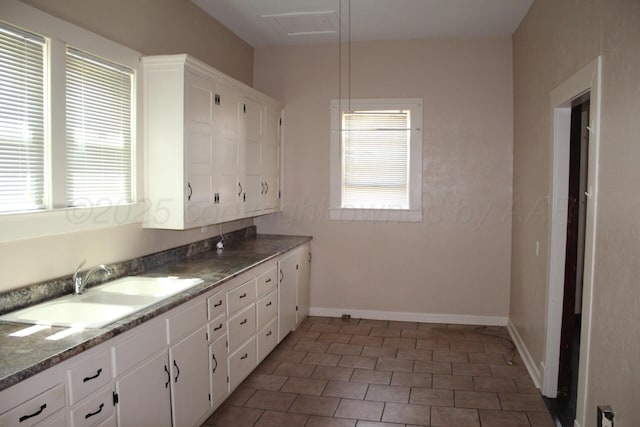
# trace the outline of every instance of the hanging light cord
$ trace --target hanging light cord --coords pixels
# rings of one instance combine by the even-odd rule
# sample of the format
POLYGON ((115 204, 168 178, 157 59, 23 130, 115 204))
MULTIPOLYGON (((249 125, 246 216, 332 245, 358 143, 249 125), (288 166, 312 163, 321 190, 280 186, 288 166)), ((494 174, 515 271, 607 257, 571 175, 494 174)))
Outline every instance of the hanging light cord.
POLYGON ((510 350, 511 354, 510 358, 506 361, 508 365, 513 365, 515 357, 517 353, 517 349, 515 345, 512 340, 508 337, 496 334, 491 333, 484 331, 488 326, 479 326, 473 329, 478 334, 497 338, 503 340, 504 340, 503 345, 510 350))

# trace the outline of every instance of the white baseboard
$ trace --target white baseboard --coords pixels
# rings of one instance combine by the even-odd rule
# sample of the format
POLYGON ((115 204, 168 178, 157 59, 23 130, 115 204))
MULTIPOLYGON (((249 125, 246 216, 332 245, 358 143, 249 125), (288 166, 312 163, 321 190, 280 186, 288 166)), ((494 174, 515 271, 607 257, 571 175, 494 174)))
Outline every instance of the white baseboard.
POLYGON ((507 329, 522 358, 525 365, 536 387, 539 389, 541 388, 541 382, 542 378, 540 370, 537 368, 535 363, 525 344, 513 323, 509 320, 507 327, 507 329))
POLYGON ((349 314, 353 318, 358 318, 380 320, 407 321, 413 321, 429 323, 456 324, 481 325, 494 326, 506 326, 508 321, 508 317, 492 316, 483 316, 448 314, 437 314, 383 311, 348 309, 342 309, 319 307, 310 307, 309 314, 312 316, 335 317, 339 317, 343 314, 349 314))

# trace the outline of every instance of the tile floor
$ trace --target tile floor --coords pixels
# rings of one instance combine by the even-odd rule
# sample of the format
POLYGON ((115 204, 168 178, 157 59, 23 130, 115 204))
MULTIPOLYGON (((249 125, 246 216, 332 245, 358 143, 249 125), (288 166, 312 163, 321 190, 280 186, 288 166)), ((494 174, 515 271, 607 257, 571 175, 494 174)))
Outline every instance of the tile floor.
POLYGON ((310 317, 295 331, 289 334, 203 425, 220 427, 265 426, 308 427, 331 426, 341 427, 406 426, 438 426, 461 427, 469 426, 554 427, 552 418, 518 355, 512 366, 506 362, 512 357, 512 344, 506 340, 481 334, 481 332, 508 337, 506 328, 490 327, 477 331, 475 326, 451 325, 357 319, 342 320, 338 318, 310 317))

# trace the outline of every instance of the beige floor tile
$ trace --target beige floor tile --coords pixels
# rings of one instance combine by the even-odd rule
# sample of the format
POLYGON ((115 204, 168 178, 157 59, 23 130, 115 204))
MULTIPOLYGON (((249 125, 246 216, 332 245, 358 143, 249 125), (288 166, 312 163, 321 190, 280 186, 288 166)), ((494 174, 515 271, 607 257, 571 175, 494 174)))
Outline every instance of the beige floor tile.
POLYGON ((380 371, 409 372, 413 372, 414 360, 403 360, 387 358, 379 358, 375 367, 375 369, 380 371))
POLYGON ((378 359, 374 357, 368 357, 347 355, 343 355, 337 366, 346 367, 358 368, 369 369, 374 369, 375 366, 378 359))
POLYGON ((392 376, 391 385, 395 385, 415 387, 421 387, 432 388, 432 374, 396 372, 393 372, 392 376))
POLYGON ((465 341, 451 341, 450 344, 450 350, 453 351, 468 352, 466 353, 473 352, 483 352, 484 348, 482 343, 465 341))
POLYGON ((392 372, 359 369, 355 369, 351 377, 350 382, 360 383, 379 384, 390 384, 392 372))
POLYGON ((320 365, 327 366, 337 366, 338 363, 341 357, 341 355, 321 353, 307 353, 301 363, 306 364, 320 365))
POLYGON ((423 349, 411 349, 399 348, 397 352, 396 359, 417 360, 432 360, 432 351, 423 349))
POLYGON ((398 348, 393 347, 375 346, 371 346, 365 345, 361 354, 360 355, 370 357, 378 357, 395 358, 397 353, 398 348))
POLYGON ((383 342, 383 346, 387 347, 406 348, 416 348, 416 339, 412 338, 401 338, 385 337, 383 342))
POLYGON ((492 376, 497 377, 504 377, 517 378, 524 377, 528 379, 530 378, 528 372, 526 368, 522 366, 512 365, 490 365, 492 376))
POLYGON ((474 390, 481 392, 517 392, 516 384, 512 378, 496 377, 473 377, 474 385, 474 390))
POLYGON ((460 390, 473 390, 473 382, 472 377, 468 376, 446 375, 434 374, 433 381, 433 388, 443 389, 460 390))
POLYGON ((330 354, 353 355, 360 355, 364 346, 351 344, 331 343, 326 352, 326 353, 330 354))
POLYGON ((553 420, 551 416, 548 412, 544 412, 528 412, 527 415, 532 427, 555 427, 556 425, 553 420))
POLYGON ((341 343, 345 344, 350 342, 352 335, 345 334, 331 333, 322 333, 316 341, 319 342, 337 343, 341 343))
POLYGON ((351 338, 350 343, 353 344, 365 346, 381 346, 383 342, 384 337, 378 337, 359 335, 352 335, 351 338))
POLYGON ((342 418, 358 419, 370 421, 380 421, 385 404, 382 402, 376 402, 348 399, 342 399, 335 413, 335 417, 342 418))
POLYGON ((479 410, 480 419, 483 427, 530 427, 529 421, 525 412, 504 411, 498 410, 479 410))
POLYGON ((369 336, 386 337, 400 337, 401 335, 402 330, 398 328, 373 327, 370 332, 369 336))
POLYGON ((385 406, 382 419, 383 422, 402 423, 407 424, 426 425, 426 426, 430 425, 430 415, 431 407, 419 405, 412 405, 392 403, 387 403, 385 406))
POLYGON ((243 406, 256 391, 256 389, 245 386, 244 383, 235 389, 235 391, 225 400, 224 404, 234 406, 243 406))
POLYGON ((406 386, 398 386, 388 385, 370 384, 365 399, 365 400, 382 402, 405 403, 409 403, 410 388, 406 386))
POLYGON ((289 412, 332 417, 339 403, 340 399, 331 397, 298 395, 289 409, 289 412))
POLYGON ((458 362, 469 363, 468 354, 469 353, 457 351, 437 350, 433 350, 433 361, 450 362, 458 362))
POLYGON ((498 354, 476 353, 468 353, 470 363, 480 363, 496 365, 506 365, 506 361, 503 354, 498 354))
POLYGON ((326 352, 327 348, 329 347, 329 343, 325 343, 313 341, 299 341, 294 347, 294 351, 309 352, 322 353, 326 352))
POLYGON ((279 390, 289 377, 283 376, 269 375, 253 373, 252 372, 242 384, 243 385, 252 388, 260 390, 271 390, 275 391, 279 390))
POLYGON ((308 415, 269 411, 265 411, 255 425, 255 427, 281 427, 285 426, 290 427, 304 427, 309 417, 308 415))
POLYGON ((409 403, 432 406, 447 406, 452 407, 454 404, 453 390, 431 389, 427 388, 413 387, 411 391, 410 399, 409 403))
POLYGON ((452 374, 452 367, 450 362, 443 362, 427 361, 417 360, 414 364, 414 372, 422 373, 439 374, 452 374))
POLYGON ((327 384, 326 380, 311 379, 307 378, 302 378, 290 377, 280 390, 280 391, 290 393, 304 394, 311 395, 321 395, 324 389, 327 384))
POLYGON ((356 427, 405 427, 405 424, 389 423, 381 422, 377 422, 358 420, 356 427))
POLYGON ((315 369, 314 365, 286 362, 281 362, 272 374, 276 375, 292 377, 298 377, 307 378, 311 376, 315 369))
POLYGON ((306 356, 306 352, 286 350, 277 348, 264 360, 270 363, 275 362, 281 363, 282 362, 291 362, 298 363, 306 356))
POLYGON ((388 327, 390 328, 411 329, 417 329, 418 327, 418 322, 406 321, 389 321, 389 323, 388 327))
POLYGON ((355 399, 364 399, 368 388, 370 384, 364 383, 358 383, 335 381, 329 381, 323 391, 322 395, 331 397, 335 397, 355 399))
POLYGON ((418 338, 416 342, 416 349, 441 350, 449 350, 449 343, 446 341, 442 341, 436 340, 431 338, 425 339, 418 338))
POLYGON ((501 408, 497 393, 485 392, 468 391, 456 390, 454 393, 455 407, 463 408, 482 409, 499 409, 501 408))
POLYGON ((477 410, 473 409, 454 408, 444 407, 432 407, 431 426, 446 427, 481 427, 477 410))
POLYGON ((262 409, 276 411, 286 412, 296 398, 297 394, 265 390, 257 390, 247 402, 244 406, 249 408, 262 409))
POLYGON ((311 378, 324 380, 339 381, 349 381, 350 378, 353 372, 353 368, 344 367, 324 366, 318 365, 315 370, 311 376, 311 378))
POLYGON ((547 409, 542 398, 539 393, 532 394, 522 393, 498 393, 503 410, 526 411, 538 411, 547 412, 547 409))
POLYGON ((478 364, 466 363, 452 362, 452 371, 454 375, 464 375, 477 377, 484 376, 491 377, 491 370, 487 364, 478 364))
POLYGON ((329 323, 341 326, 351 325, 356 326, 358 325, 361 319, 355 318, 344 319, 338 318, 330 318, 330 319, 329 323))
POLYGON ((401 337, 406 338, 414 338, 426 340, 428 339, 432 339, 433 335, 431 329, 402 329, 401 337))
POLYGON ((359 324, 360 326, 377 327, 388 327, 390 321, 386 320, 380 320, 366 319, 362 319, 359 324))
POLYGON ((316 324, 312 325, 309 329, 309 331, 327 333, 336 333, 340 330, 341 326, 337 325, 335 325, 328 323, 330 324, 316 324))
POLYGON ((358 326, 351 325, 341 326, 340 332, 341 334, 360 335, 364 335, 368 336, 371 330, 371 327, 369 326, 358 325, 358 326))
POLYGON ((263 410, 250 408, 223 405, 203 424, 207 426, 224 427, 250 427, 254 425, 262 415, 263 410))
POLYGON ((354 427, 356 424, 356 420, 349 419, 333 418, 327 417, 311 416, 308 421, 305 427, 354 427))

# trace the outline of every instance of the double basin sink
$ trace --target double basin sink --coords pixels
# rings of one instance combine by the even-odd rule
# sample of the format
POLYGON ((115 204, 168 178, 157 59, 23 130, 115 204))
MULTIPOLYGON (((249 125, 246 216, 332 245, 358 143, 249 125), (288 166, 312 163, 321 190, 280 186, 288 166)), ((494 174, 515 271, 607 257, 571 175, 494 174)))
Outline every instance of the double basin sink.
POLYGON ((83 328, 100 328, 146 308, 203 282, 203 279, 193 278, 161 277, 143 277, 129 276, 97 286, 88 289, 80 295, 69 295, 0 316, 0 320, 31 324, 83 328))

